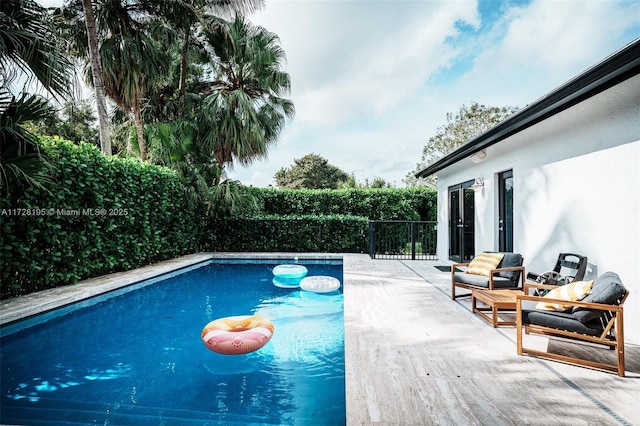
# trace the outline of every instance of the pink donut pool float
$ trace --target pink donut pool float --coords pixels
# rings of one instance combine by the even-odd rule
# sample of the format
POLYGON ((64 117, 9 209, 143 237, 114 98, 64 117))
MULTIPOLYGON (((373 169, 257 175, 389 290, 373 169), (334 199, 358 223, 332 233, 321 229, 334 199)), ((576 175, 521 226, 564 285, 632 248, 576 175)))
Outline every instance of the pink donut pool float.
POLYGON ((263 347, 272 337, 274 330, 274 325, 267 319, 262 317, 245 315, 246 316, 234 316, 217 319, 207 324, 202 331, 201 338, 206 347, 214 352, 227 355, 233 355, 244 354, 255 351, 263 347))

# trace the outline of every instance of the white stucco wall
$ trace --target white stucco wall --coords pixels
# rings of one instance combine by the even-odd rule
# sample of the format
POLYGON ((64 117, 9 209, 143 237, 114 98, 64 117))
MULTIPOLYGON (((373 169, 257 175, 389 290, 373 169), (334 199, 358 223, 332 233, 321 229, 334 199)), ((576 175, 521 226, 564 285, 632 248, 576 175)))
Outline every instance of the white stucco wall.
POLYGON ((448 187, 478 177, 485 179, 485 188, 475 193, 476 222, 475 252, 498 249, 497 217, 498 213, 497 173, 511 169, 514 176, 514 251, 524 255, 526 270, 540 273, 552 268, 559 252, 572 252, 588 256, 589 262, 588 278, 610 271, 617 272, 631 293, 625 305, 625 337, 627 341, 640 344, 640 76, 636 76, 608 90, 486 149, 487 158, 478 165, 466 159, 438 173, 438 257, 448 259, 448 187))

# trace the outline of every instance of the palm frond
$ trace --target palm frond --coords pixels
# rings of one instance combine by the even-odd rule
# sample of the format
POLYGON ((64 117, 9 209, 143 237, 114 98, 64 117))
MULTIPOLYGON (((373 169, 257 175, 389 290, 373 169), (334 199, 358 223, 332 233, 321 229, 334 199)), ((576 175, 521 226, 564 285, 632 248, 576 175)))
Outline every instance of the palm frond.
POLYGON ((59 39, 51 27, 51 18, 43 7, 32 0, 3 0, 0 4, 0 56, 0 73, 6 87, 10 86, 19 74, 26 77, 28 81, 36 81, 55 96, 69 96, 72 90, 70 77, 73 73, 73 66, 71 61, 63 54, 58 43, 59 39))
POLYGON ((0 91, 0 187, 6 188, 9 180, 9 174, 13 175, 16 179, 24 181, 29 185, 44 189, 44 185, 50 182, 48 175, 49 171, 47 162, 41 158, 36 136, 31 133, 25 126, 27 122, 50 118, 54 115, 55 111, 48 101, 39 96, 24 93, 17 99, 5 89, 0 91))

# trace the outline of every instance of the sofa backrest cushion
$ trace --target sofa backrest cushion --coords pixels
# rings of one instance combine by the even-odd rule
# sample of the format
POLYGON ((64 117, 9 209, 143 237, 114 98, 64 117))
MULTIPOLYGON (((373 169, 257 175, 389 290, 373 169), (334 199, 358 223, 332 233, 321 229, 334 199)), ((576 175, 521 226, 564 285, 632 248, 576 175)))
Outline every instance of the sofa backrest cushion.
MULTIPOLYGON (((506 268, 511 267, 522 266, 523 262, 523 258, 520 254, 507 252, 508 253, 504 253, 504 256, 498 268, 506 268)), ((499 276, 510 279, 514 283, 518 281, 520 275, 520 271, 509 271, 505 272, 500 272, 499 276)))
MULTIPOLYGON (((613 272, 606 272, 595 279, 591 292, 581 301, 586 302, 614 305, 618 305, 625 294, 626 290, 617 274, 613 272)), ((603 314, 603 311, 597 310, 592 310, 582 307, 573 307, 573 314, 577 319, 584 323, 597 318, 603 314)))

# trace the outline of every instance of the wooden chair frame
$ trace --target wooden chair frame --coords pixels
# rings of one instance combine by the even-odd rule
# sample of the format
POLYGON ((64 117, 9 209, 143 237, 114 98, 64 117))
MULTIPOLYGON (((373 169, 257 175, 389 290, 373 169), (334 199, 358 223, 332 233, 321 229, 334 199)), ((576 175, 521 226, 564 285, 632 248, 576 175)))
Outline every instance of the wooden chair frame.
MULTIPOLYGON (((470 290, 478 289, 491 290, 498 289, 502 290, 523 288, 525 278, 525 270, 524 266, 500 268, 491 270, 489 276, 489 284, 488 288, 478 286, 470 284, 455 281, 454 276, 457 267, 467 267, 471 262, 465 263, 456 263, 451 265, 451 298, 454 300, 459 297, 464 297, 469 296, 473 293, 468 293, 456 295, 455 289, 456 287, 463 288, 470 290), (502 272, 510 272, 513 271, 521 271, 517 282, 515 286, 494 288, 494 284, 493 280, 495 275, 502 272)), ((524 257, 523 259, 523 265, 524 263, 524 257)))
POLYGON ((528 354, 539 357, 618 373, 621 378, 625 376, 623 304, 629 294, 628 289, 618 305, 613 305, 576 301, 576 302, 529 295, 529 289, 554 289, 558 286, 541 284, 525 283, 524 288, 524 295, 518 295, 516 305, 516 317, 517 351, 518 355, 528 354), (533 324, 524 324, 522 320, 522 304, 523 300, 569 305, 573 307, 583 307, 589 309, 610 312, 611 318, 607 323, 601 335, 597 336, 585 335, 580 333, 533 324), (599 362, 586 360, 579 358, 535 350, 523 347, 523 329, 526 334, 538 334, 571 339, 586 342, 604 345, 616 351, 616 366, 599 362))

